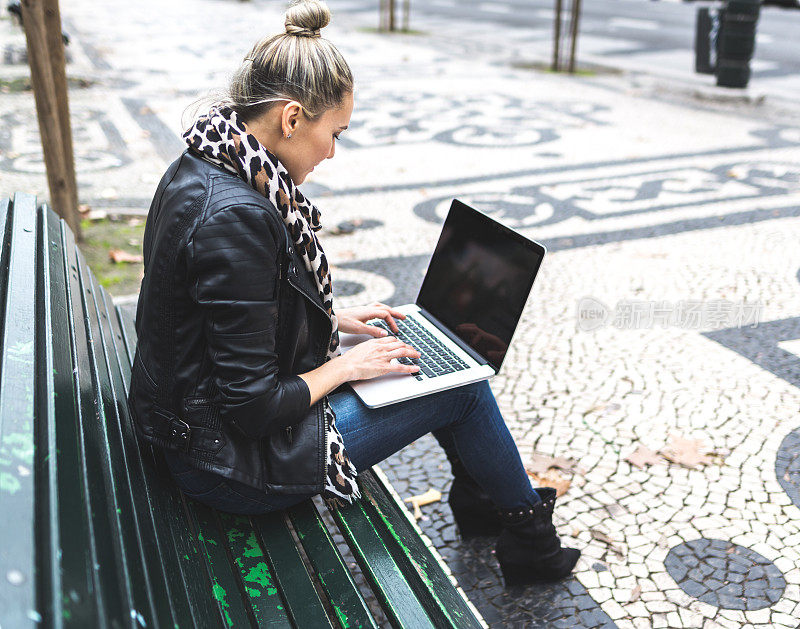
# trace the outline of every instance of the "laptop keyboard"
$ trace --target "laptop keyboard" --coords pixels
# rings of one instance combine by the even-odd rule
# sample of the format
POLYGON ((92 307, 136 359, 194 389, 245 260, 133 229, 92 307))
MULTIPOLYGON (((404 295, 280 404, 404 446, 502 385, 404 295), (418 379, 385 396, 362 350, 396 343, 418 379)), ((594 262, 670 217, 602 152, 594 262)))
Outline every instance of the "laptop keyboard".
POLYGON ((422 325, 409 315, 403 320, 395 319, 400 331, 396 334, 392 332, 387 324, 381 320, 372 324, 385 330, 391 335, 408 344, 421 353, 420 359, 399 358, 398 362, 408 365, 419 365, 420 371, 412 375, 418 380, 435 377, 467 369, 468 365, 444 345, 422 325))

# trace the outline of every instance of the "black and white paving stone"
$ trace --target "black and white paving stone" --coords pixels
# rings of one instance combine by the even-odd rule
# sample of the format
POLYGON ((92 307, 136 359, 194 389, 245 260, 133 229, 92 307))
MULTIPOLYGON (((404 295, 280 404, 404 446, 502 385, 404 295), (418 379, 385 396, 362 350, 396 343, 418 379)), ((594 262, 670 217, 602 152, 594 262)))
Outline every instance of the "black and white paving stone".
MULTIPOLYGON (((502 371, 491 383, 525 462, 535 453, 573 458, 578 466, 562 475, 572 483, 556 507, 556 525, 565 543, 584 550, 574 576, 550 587, 504 588, 489 538, 461 541, 446 503, 450 467, 433 437, 424 437, 381 465, 402 498, 437 488, 443 501, 425 507, 419 525, 446 560, 491 627, 744 627, 796 629, 800 620, 800 247, 800 111, 699 102, 616 77, 564 77, 514 69, 497 57, 485 34, 452 48, 434 32, 416 36, 384 36, 365 32, 331 1, 334 23, 325 33, 351 61, 357 84, 355 114, 333 160, 321 165, 303 189, 321 207, 326 230, 347 221, 363 221, 356 230, 323 234, 341 307, 376 300, 398 304, 413 301, 451 199, 458 196, 548 247, 547 256, 502 371), (663 450, 674 436, 702 441, 711 462, 692 468, 664 461, 639 470, 625 459, 638 447, 663 450), (691 305, 706 316, 651 320, 613 318, 591 331, 579 327, 580 305, 589 299, 619 314, 644 305, 673 311, 691 305), (759 305, 756 326, 719 316, 745 304, 759 305)), ((72 38, 70 72, 91 84, 70 94, 81 201, 97 209, 144 215, 162 171, 182 149, 180 133, 195 100, 222 85, 256 39, 282 29, 282 3, 271 1, 186 0, 96 3, 76 0, 61 8, 72 38)), ((22 189, 47 196, 32 94, 0 94, 0 194, 22 189)), ((24 75, 25 68, 10 55, 0 66, 2 78, 24 75)), ((7 20, 0 20, 0 39, 19 45, 22 35, 7 20)))

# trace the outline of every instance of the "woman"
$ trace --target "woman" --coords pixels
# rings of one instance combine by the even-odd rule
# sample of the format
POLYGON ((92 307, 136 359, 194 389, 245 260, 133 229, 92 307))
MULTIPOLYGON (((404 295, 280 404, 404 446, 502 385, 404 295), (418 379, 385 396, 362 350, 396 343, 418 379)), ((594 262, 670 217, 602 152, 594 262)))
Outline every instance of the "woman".
POLYGON ((286 14, 285 32, 257 43, 233 78, 227 98, 198 119, 184 135, 189 149, 167 170, 153 198, 144 235, 145 272, 136 317, 138 338, 129 403, 140 437, 162 448, 174 480, 186 495, 224 511, 252 515, 285 508, 320 492, 331 506, 359 497, 355 476, 430 431, 437 437, 452 464, 454 478, 449 501, 462 535, 498 534, 497 555, 507 583, 559 580, 573 569, 580 551, 562 548, 551 521, 555 495, 552 489, 533 490, 486 381, 374 410, 366 408, 343 383, 393 373, 414 373, 418 368, 392 360, 420 355, 411 347, 366 322, 382 318, 394 332, 402 315, 384 304, 334 310, 330 268, 317 235, 321 214, 296 188, 322 161, 334 157, 336 139, 348 126, 353 107, 353 80, 349 67, 335 47, 319 35, 331 16, 323 3, 313 0, 293 5, 286 14), (338 355, 338 331, 372 334, 372 338, 343 355, 338 355))

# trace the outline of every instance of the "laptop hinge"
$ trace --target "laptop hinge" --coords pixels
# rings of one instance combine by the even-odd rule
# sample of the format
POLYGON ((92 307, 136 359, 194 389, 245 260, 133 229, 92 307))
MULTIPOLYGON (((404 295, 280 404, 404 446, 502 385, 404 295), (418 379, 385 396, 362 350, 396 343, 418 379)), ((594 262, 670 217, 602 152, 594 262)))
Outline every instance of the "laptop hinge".
POLYGON ((452 332, 440 321, 433 315, 422 307, 418 305, 421 314, 430 321, 444 334, 477 362, 481 365, 490 365, 489 361, 483 357, 470 346, 452 332))

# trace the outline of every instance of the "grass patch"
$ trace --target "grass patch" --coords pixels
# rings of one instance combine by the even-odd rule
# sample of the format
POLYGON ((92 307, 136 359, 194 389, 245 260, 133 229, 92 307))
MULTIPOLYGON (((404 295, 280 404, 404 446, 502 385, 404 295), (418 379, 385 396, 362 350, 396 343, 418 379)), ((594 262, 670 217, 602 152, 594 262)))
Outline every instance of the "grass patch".
MULTIPOLYGON (((26 76, 13 79, 6 79, 0 78, 0 93, 19 93, 32 91, 31 78, 26 76)), ((71 77, 67 77, 68 88, 75 88, 84 89, 93 85, 93 81, 80 77, 71 77)))
POLYGON ((406 30, 398 29, 394 31, 383 30, 375 27, 358 27, 357 31, 365 33, 387 35, 408 35, 421 36, 428 35, 428 32, 414 29, 410 29, 406 30))
POLYGON ((29 91, 31 90, 31 86, 30 79, 26 77, 21 77, 14 79, 6 79, 0 78, 0 93, 19 93, 29 91))
MULTIPOLYGON (((593 77, 598 75, 619 74, 623 74, 620 70, 606 66, 585 64, 577 67, 571 76, 593 77)), ((542 62, 532 61, 522 61, 510 64, 513 68, 525 70, 533 70, 545 73, 552 74, 569 75, 566 69, 559 71, 555 71, 551 69, 551 64, 542 62)))
POLYGON ((134 255, 142 255, 142 241, 145 223, 143 218, 131 218, 91 220, 84 219, 80 222, 83 238, 80 248, 90 267, 100 284, 106 288, 112 296, 124 295, 139 292, 144 265, 140 262, 130 262, 114 263, 109 257, 109 250, 118 249, 134 255))

